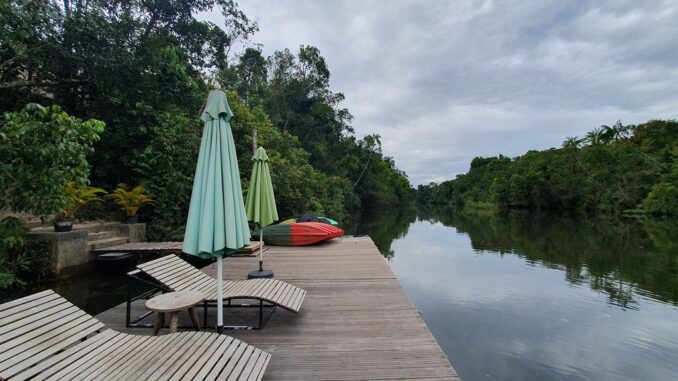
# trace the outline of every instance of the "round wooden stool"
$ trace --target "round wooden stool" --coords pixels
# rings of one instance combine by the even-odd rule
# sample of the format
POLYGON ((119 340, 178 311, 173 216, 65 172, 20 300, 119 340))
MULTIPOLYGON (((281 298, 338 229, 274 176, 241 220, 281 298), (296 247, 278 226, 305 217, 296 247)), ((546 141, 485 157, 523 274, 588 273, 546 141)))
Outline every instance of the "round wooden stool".
POLYGON ((194 307, 203 301, 205 297, 202 293, 191 291, 182 291, 180 292, 172 292, 159 295, 148 300, 145 305, 146 309, 157 313, 156 321, 154 326, 153 335, 158 335, 159 331, 164 325, 165 313, 170 313, 170 320, 169 333, 176 333, 177 329, 178 315, 181 310, 188 309, 194 328, 199 331, 200 327, 196 312, 194 307))

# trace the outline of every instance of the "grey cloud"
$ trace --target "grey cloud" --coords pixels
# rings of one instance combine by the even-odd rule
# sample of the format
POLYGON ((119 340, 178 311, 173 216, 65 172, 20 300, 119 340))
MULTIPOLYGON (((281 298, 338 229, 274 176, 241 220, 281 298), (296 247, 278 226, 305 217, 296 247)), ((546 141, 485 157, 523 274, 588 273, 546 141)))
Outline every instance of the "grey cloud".
MULTIPOLYGON (((260 24, 261 30, 253 39, 263 44, 265 55, 284 48, 296 49, 301 43, 319 47, 330 65, 332 90, 346 94, 345 104, 355 117, 354 126, 358 135, 377 133, 382 135, 383 150, 407 173, 414 184, 453 177, 467 170, 470 161, 474 156, 504 154, 514 156, 529 150, 559 146, 566 136, 581 135, 594 127, 621 119, 625 123, 638 123, 654 118, 678 118, 678 104, 678 4, 671 1, 475 1, 279 1, 241 1, 242 10, 260 24)), ((214 22, 219 23, 219 15, 203 15, 214 22)))

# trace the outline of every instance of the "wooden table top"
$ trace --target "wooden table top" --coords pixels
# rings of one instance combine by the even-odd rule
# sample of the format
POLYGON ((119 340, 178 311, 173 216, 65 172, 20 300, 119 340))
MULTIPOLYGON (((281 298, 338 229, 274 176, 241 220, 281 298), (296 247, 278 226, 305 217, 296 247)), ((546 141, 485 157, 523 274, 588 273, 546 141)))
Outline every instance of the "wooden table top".
POLYGON ((182 291, 180 292, 172 292, 159 295, 148 300, 145 305, 146 309, 156 312, 171 312, 180 311, 187 308, 192 307, 202 302, 205 297, 202 293, 193 291, 182 291))

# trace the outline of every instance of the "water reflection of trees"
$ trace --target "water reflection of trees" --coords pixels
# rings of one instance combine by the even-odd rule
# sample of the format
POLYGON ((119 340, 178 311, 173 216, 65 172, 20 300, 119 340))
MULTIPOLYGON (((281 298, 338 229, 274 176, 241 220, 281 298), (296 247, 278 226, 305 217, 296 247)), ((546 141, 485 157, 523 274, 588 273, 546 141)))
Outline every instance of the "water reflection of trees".
POLYGON ((525 258, 527 262, 544 266, 563 269, 567 280, 574 284, 588 284, 591 288, 607 295, 611 304, 633 309, 638 295, 643 295, 674 304, 678 303, 678 235, 678 224, 674 221, 653 220, 644 222, 618 218, 612 219, 599 219, 523 213, 468 213, 445 209, 420 208, 419 219, 445 224, 469 235, 473 248, 480 253, 489 252, 505 255, 510 253, 525 258))
POLYGON ((394 240, 407 235, 409 226, 415 221, 417 213, 417 208, 394 208, 385 210, 373 211, 367 210, 363 212, 359 221, 352 224, 346 228, 348 234, 359 235, 369 235, 372 239, 382 255, 389 260, 393 257, 394 253, 391 247, 394 240))

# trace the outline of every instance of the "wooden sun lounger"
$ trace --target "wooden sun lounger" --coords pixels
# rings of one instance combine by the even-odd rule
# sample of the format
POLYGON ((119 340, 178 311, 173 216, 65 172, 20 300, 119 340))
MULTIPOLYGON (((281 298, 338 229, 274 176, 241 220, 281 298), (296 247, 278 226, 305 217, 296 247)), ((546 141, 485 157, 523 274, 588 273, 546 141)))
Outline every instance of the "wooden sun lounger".
MULTIPOLYGON (((205 296, 206 303, 213 304, 217 300, 216 280, 175 255, 169 255, 138 265, 137 269, 159 285, 166 291, 184 291, 188 290, 202 292, 205 296)), ((228 301, 240 299, 258 300, 260 309, 259 314, 259 326, 251 327, 229 327, 232 328, 261 328, 263 324, 262 315, 263 303, 269 303, 274 306, 278 306, 295 313, 298 313, 305 297, 306 291, 290 284, 276 279, 253 279, 237 281, 223 281, 223 300, 228 301)), ((140 275, 134 271, 128 274, 133 277, 140 275)), ((130 325, 128 316, 128 327, 130 325)))
POLYGON ((185 332, 157 337, 132 335, 104 329, 104 324, 81 310, 53 291, 48 290, 0 305, 0 380, 102 380, 199 380, 214 379, 261 380, 270 359, 269 354, 230 336, 204 332, 185 332))

